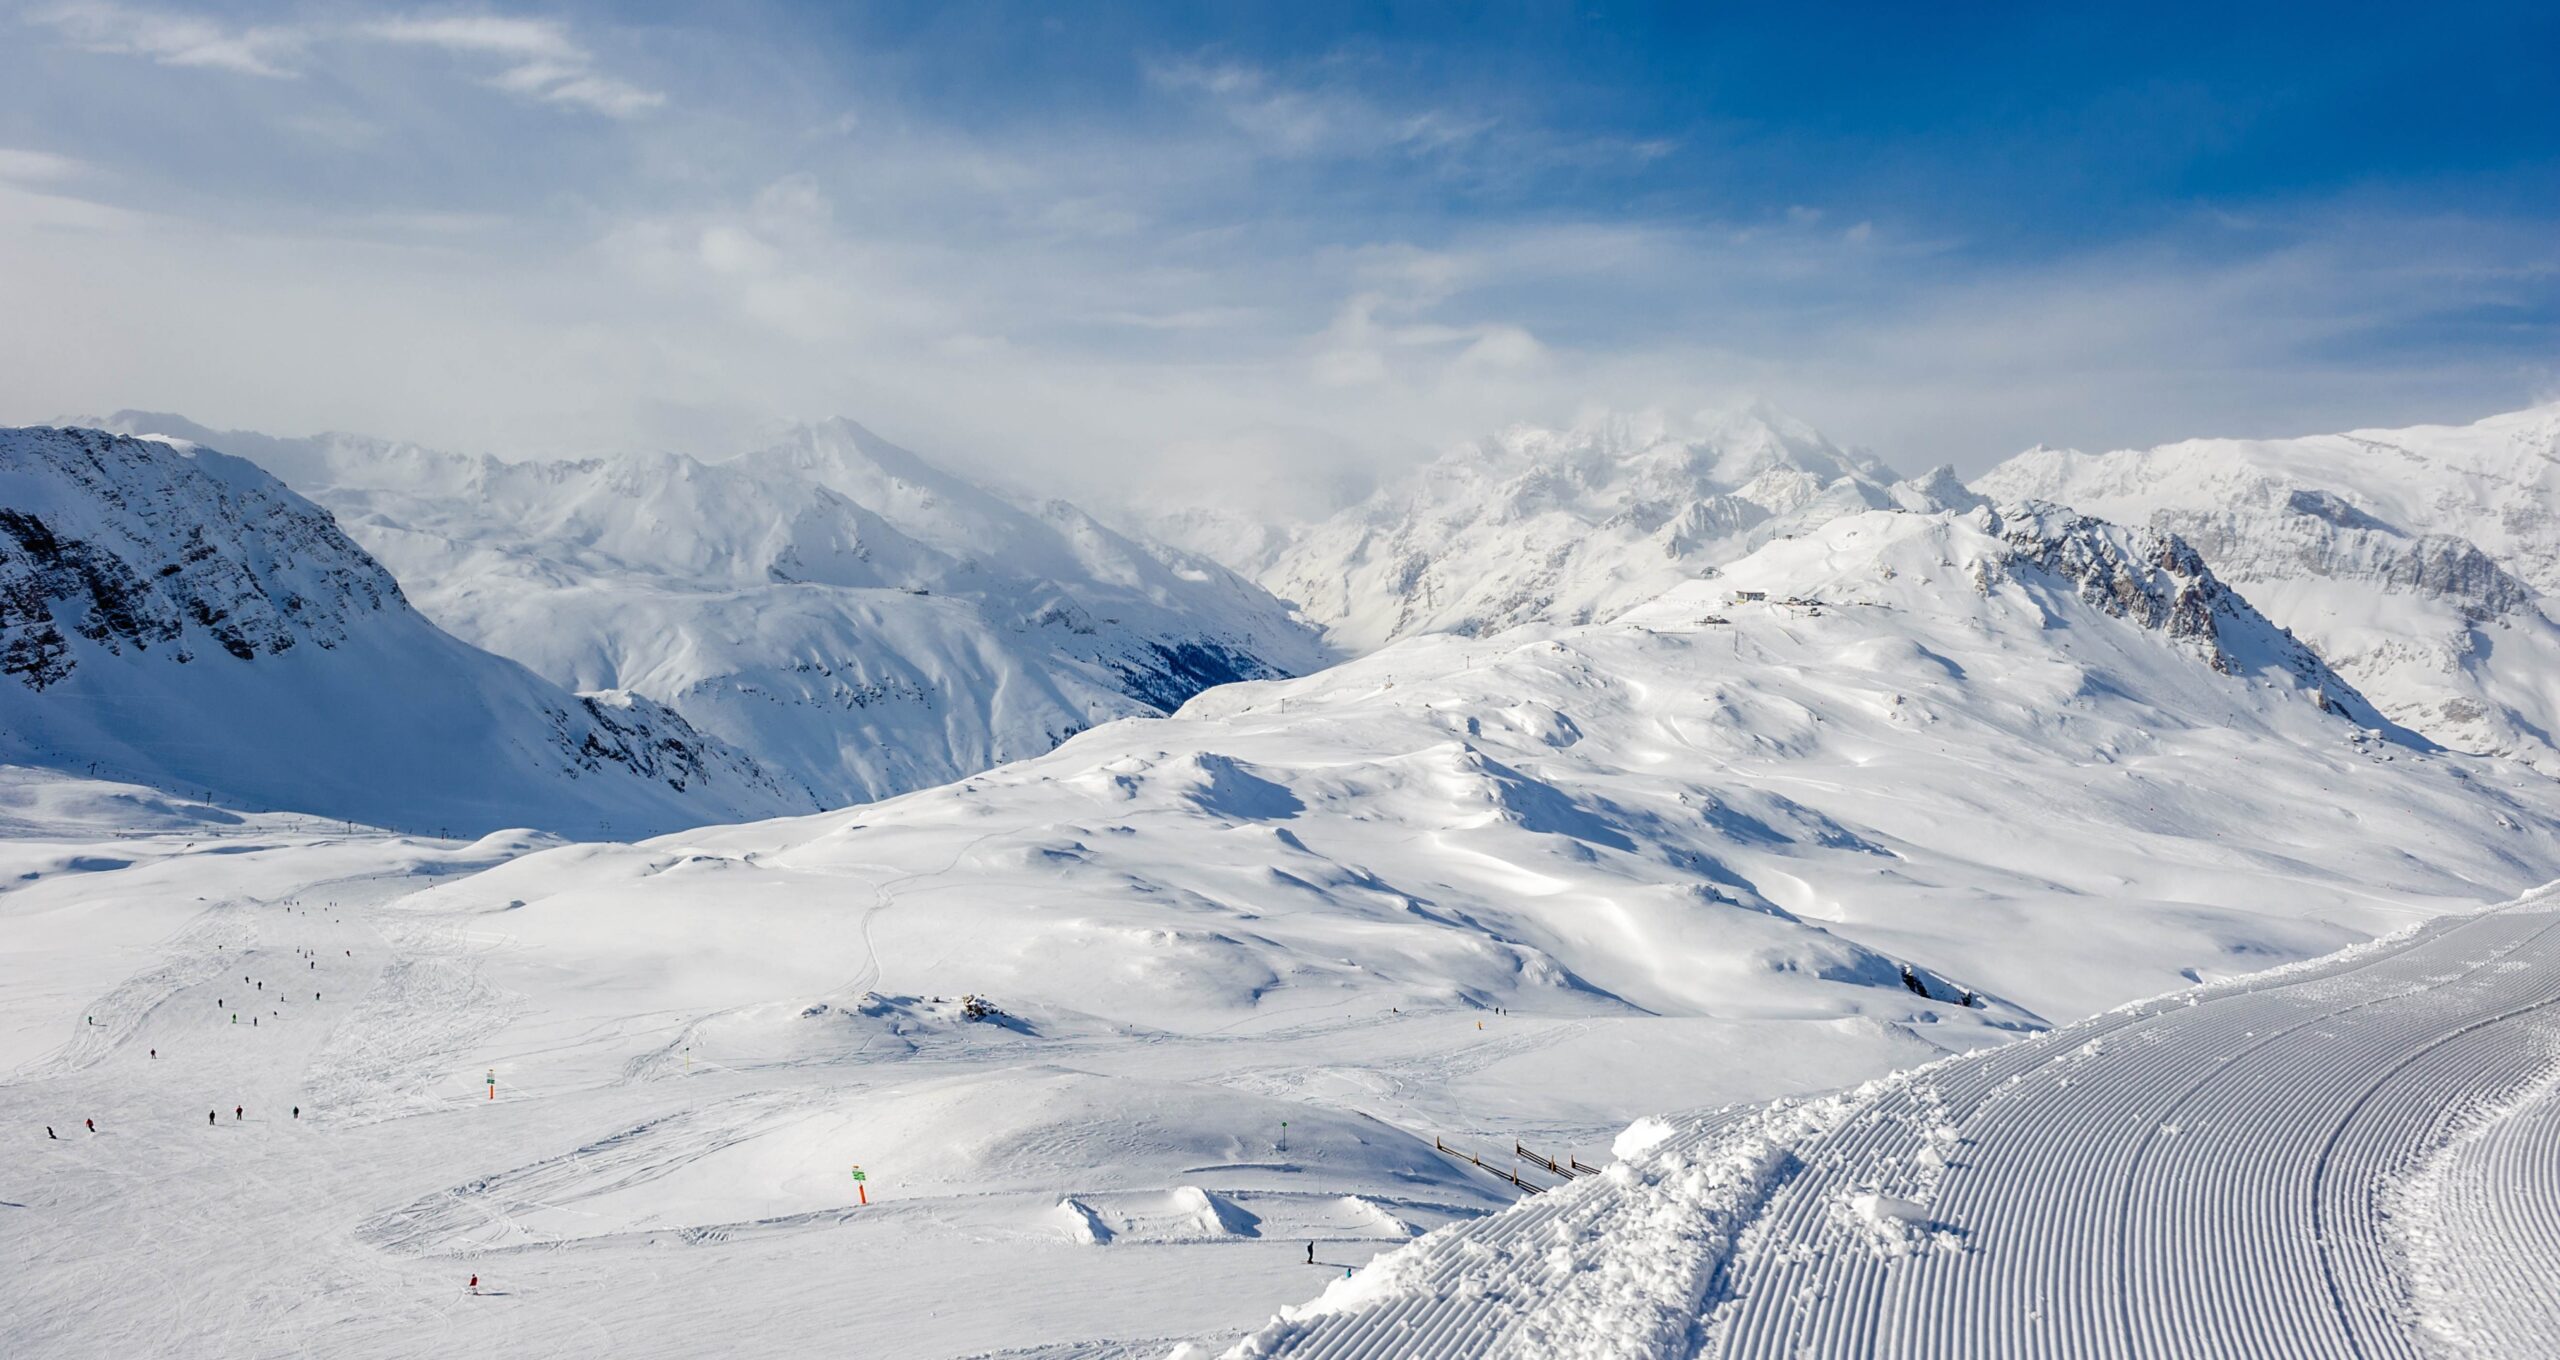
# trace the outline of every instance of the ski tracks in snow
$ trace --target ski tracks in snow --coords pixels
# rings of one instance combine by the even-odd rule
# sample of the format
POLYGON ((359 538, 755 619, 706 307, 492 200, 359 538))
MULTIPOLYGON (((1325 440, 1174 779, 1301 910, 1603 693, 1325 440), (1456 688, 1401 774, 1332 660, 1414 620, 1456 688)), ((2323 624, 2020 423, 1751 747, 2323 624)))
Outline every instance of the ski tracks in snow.
POLYGON ((2444 919, 2330 958, 2122 1009, 2019 1044, 1942 1061, 1837 1095, 1631 1130, 1607 1174, 1424 1239, 1275 1320, 1231 1351, 1235 1357, 1712 1357, 1735 1360, 1804 1356, 2412 1357, 2447 1348, 2511 1355, 2550 1346, 2560 1254, 2560 894, 2548 891, 2476 916, 2444 919))

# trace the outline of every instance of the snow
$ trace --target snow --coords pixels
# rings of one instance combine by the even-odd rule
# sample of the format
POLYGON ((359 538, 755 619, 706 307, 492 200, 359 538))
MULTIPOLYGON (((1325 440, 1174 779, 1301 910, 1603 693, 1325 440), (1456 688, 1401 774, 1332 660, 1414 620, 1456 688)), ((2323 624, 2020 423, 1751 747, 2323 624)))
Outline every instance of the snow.
POLYGON ((1186 541, 1253 576, 1277 595, 1300 605, 1341 648, 1366 652, 1394 639, 1435 632, 1481 635, 1532 621, 1579 623, 1603 619, 1775 540, 1838 515, 1899 504, 1921 509, 1961 508, 1973 499, 1941 475, 1898 486, 1883 464, 1832 445, 1809 427, 1769 410, 1704 414, 1676 425, 1656 417, 1618 417, 1563 431, 1521 426, 1457 450, 1282 542, 1236 533, 1216 517, 1167 517, 1158 524, 1201 530, 1186 541))
POLYGON ((2001 498, 2040 497, 2127 524, 2146 524, 2180 535, 2256 605, 2309 642, 2395 720, 2457 749, 2509 754, 2560 770, 2560 622, 2549 598, 2560 577, 2560 405, 2546 405, 2473 423, 2271 440, 2193 440, 2152 449, 2093 454, 2039 448, 2019 455, 1976 480, 1979 488, 2001 498))
POLYGON ((409 829, 470 834, 526 825, 575 835, 632 834, 813 807, 738 753, 703 737, 665 708, 620 696, 580 698, 447 635, 411 609, 394 580, 323 513, 247 462, 204 449, 83 430, 0 429, 0 502, 8 508, 0 554, 0 760, 51 766, 181 793, 218 793, 224 802, 409 829))
POLYGON ((1418 1241, 1275 1318, 1226 1352, 1230 1357, 1663 1356, 2142 1354, 2295 1356, 2539 1352, 2550 1334, 2550 1269, 2560 1248, 2546 1143, 2484 1158, 2482 1140, 2546 1116, 2560 1012, 2560 893, 2546 891, 2477 915, 2450 917, 2326 961, 2109 1012, 2032 1040, 1899 1073, 1843 1093, 1695 1120, 1632 1151, 1606 1174, 1418 1241), (2410 1285, 2376 1204, 2416 1198, 2421 1210, 2417 1325, 2401 1303, 2410 1285), (2494 1112, 2449 1130, 2442 1111, 2477 1101, 2494 1112), (1924 1155, 1941 1142, 1957 1149, 1952 1162, 1924 1155))
MULTIPOLYGON (((2482 910, 2560 877, 2560 791, 2528 765, 2447 750, 2282 629, 2177 538, 2040 502, 1984 502, 1940 474, 1908 484, 1781 421, 1518 438, 1453 471, 1434 580, 1455 588, 1507 555, 1536 567, 1477 594, 1376 597, 1329 623, 1367 655, 1312 675, 1209 687, 1170 715, 1051 730, 990 769, 1000 693, 1092 672, 1137 637, 1076 631, 1097 592, 1158 599, 1185 638, 1273 606, 1235 578, 1049 508, 988 496, 847 428, 821 427, 743 461, 496 466, 373 446, 374 541, 452 554, 455 607, 557 620, 620 618, 558 638, 620 668, 647 648, 734 679, 828 627, 968 699, 940 730, 883 726, 862 778, 950 780, 857 807, 596 844, 480 821, 477 839, 429 840, 116 779, 49 748, 54 768, 0 767, 0 1126, 26 1155, 0 1160, 0 1354, 698 1355, 739 1349, 932 1356, 2319 1352, 2334 1341, 2530 1349, 2555 1241, 2545 1222, 2559 897, 2482 910), (1006 589, 1047 581, 1062 643, 988 613, 1006 589), (1719 495, 1734 523, 1667 555, 1656 533, 1719 495), (823 510, 816 528, 751 495, 770 480, 823 510), (453 487, 484 486, 505 509, 476 527, 453 487)), ((205 540, 261 588, 227 594, 252 657, 205 654, 175 670, 306 662, 406 705, 412 674, 506 675, 599 720, 681 723, 636 694, 586 702, 436 632, 325 515, 245 465, 184 443, 111 445, 246 515, 205 540), (440 641, 328 671, 369 628, 440 641)), ((437 710, 377 710, 365 737, 270 728, 238 761, 297 797, 446 788, 343 757, 396 745, 437 710)), ((78 674, 143 672, 158 643, 77 655, 78 674)), ((261 448, 324 481, 354 443, 261 448)), ((183 759, 174 729, 131 737, 151 760, 183 759)), ((253 713, 275 700, 264 680, 214 697, 253 713)), ((9 506, 98 507, 48 486, 9 506)), ((83 511, 83 542, 138 520, 83 511)))
POLYGON ((1014 503, 844 420, 797 429, 772 446, 721 460, 660 453, 570 462, 509 463, 346 435, 293 439, 206 430, 179 416, 122 411, 105 424, 245 452, 333 512, 439 625, 572 691, 631 690, 672 707, 696 728, 745 751, 816 805, 840 806, 941 783, 1044 750, 1098 722, 1164 712, 1209 684, 1311 671, 1328 655, 1279 601, 1206 559, 1118 534, 1064 501, 1014 503))

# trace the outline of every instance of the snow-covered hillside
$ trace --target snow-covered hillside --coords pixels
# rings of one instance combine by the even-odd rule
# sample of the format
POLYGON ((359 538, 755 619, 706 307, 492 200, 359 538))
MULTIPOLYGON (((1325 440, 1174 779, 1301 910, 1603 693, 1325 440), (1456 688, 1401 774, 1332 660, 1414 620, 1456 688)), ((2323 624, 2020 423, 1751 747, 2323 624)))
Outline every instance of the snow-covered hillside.
POLYGON ((2552 599, 2560 589, 2560 405, 2549 405, 2457 427, 2434 426, 2279 440, 2203 440, 2095 455, 2044 448, 2022 453, 1976 481, 1995 497, 2045 497, 2122 523, 2145 523, 2177 533, 2272 617, 2299 633, 2396 720, 2458 749, 2511 754, 2560 770, 2560 626, 2552 599))
MULTIPOLYGON (((1415 639, 1307 680, 1222 687, 1167 721, 1099 728, 1044 757, 852 812, 696 833, 639 847, 532 857, 467 885, 558 950, 614 921, 662 920, 696 967, 724 975, 723 948, 680 931, 709 882, 739 900, 833 902, 862 911, 858 945, 826 911, 787 932, 759 923, 736 946, 768 953, 787 938, 816 1000, 852 1005, 862 993, 994 995, 1054 1035, 1204 1028, 1451 1006, 1595 1017, 1789 1015, 2017 1025, 2336 946, 2422 908, 2522 889, 2560 872, 2551 793, 2538 776, 2425 751, 2388 731, 2361 697, 2166 540, 2034 506, 2005 512, 1856 514, 1775 545, 1608 625, 1415 639), (1903 964, 1937 1002, 1977 994, 1973 1012, 1913 998, 1903 964)), ((771 976, 739 970, 727 1006, 770 1001, 771 976)), ((743 1043, 790 1045, 790 1025, 743 1043)))
POLYGON ((1617 1140, 1618 1165, 1504 1214, 1448 1230, 1384 1258, 1229 1349, 1228 1360, 1652 1360, 1750 1360, 1811 1355, 2373 1357, 2550 1355, 2560 1318, 2560 1214, 2549 1142, 2560 1123, 2560 899, 2546 891, 2493 912, 2437 919, 2404 936, 2268 975, 2160 998, 1979 1056, 1958 1057, 1836 1094, 1633 1126, 1617 1140))
POLYGON ((1674 430, 1658 418, 1616 418, 1565 431, 1519 427, 1454 451, 1363 501, 1278 543, 1235 531, 1225 518, 1201 511, 1160 521, 1207 550, 1229 544, 1227 560, 1303 610, 1345 648, 1367 651, 1399 637, 1435 631, 1477 636, 1529 621, 1587 622, 1607 617, 1764 544, 1845 513, 1891 506, 1946 509, 1972 500, 1943 473, 1897 488, 1892 471, 1870 458, 1842 450, 1799 422, 1763 412, 1701 416, 1693 429, 1674 430))
POLYGON ((206 431, 178 417, 125 411, 108 422, 117 429, 182 436, 253 458, 334 512, 439 624, 570 689, 625 689, 663 702, 832 806, 923 787, 1041 752, 1094 723, 1166 711, 1212 683, 1299 673, 1323 664, 1325 651, 1276 599, 1209 560, 1121 535, 1060 500, 1018 506, 842 420, 798 430, 775 446, 717 462, 670 454, 568 462, 510 463, 349 436, 290 439, 206 431))
POLYGON ((813 801, 661 706, 630 695, 575 696, 446 634, 411 609, 394 580, 320 510, 248 462, 198 447, 83 430, 35 428, 0 431, 0 760, 72 770, 373 824, 470 833, 523 825, 583 836, 638 833, 808 808, 813 801))
POLYGON ((1608 623, 1412 638, 1317 676, 1216 688, 1166 720, 1102 725, 1035 759, 861 808, 614 845, 434 847, 346 840, 84 786, 0 800, 40 825, 0 843, 0 930, 0 997, 20 1039, 0 1106, 31 1152, 0 1165, 1 1351, 72 1356, 179 1352, 219 1337, 278 1353, 685 1356, 757 1344, 790 1353, 1161 1355, 1183 1341, 1227 1340, 1371 1255, 1503 1204, 1552 1176, 1513 1148, 1596 1166, 1632 1117, 1844 1087, 2169 987, 2306 957, 2560 874, 2560 794, 2530 770, 2436 750, 2381 725, 2361 697, 2165 538, 2030 506, 1940 513, 1859 512, 1782 539, 1608 623), (98 1307, 98 1278, 152 1280, 140 1306, 98 1307), (73 813, 92 806, 160 829, 84 833, 73 813))

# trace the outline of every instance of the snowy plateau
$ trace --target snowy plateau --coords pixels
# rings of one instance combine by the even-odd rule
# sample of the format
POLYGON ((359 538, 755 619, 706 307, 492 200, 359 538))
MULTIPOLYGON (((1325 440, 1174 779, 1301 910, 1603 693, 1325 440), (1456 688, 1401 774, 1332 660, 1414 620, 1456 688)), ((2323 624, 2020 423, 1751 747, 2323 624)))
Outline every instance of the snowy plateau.
POLYGON ((1912 479, 1771 411, 1502 432, 1309 524, 1243 524, 1229 508, 1101 515, 988 488, 839 421, 744 454, 511 463, 350 436, 271 439, 145 414, 0 433, 0 1130, 0 1355, 1076 1357, 2506 1356, 2560 1353, 2560 747, 2559 406, 2454 427, 2017 457, 1968 485, 1943 469, 1912 479))

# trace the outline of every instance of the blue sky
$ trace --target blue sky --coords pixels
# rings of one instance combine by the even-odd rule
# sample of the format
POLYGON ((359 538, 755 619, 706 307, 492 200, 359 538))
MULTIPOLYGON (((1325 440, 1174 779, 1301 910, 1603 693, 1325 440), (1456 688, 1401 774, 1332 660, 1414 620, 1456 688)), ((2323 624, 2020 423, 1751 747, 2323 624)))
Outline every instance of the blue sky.
POLYGON ((1942 460, 1972 470, 2031 442, 2105 445, 2471 417, 2560 395, 2560 21, 2548 7, 2056 7, 1109 5, 398 6, 365 3, 153 5, 43 0, 0 11, 0 417, 28 420, 137 404, 270 431, 351 428, 507 453, 737 445, 773 422, 849 413, 911 442, 1051 485, 1291 489, 1357 477, 1504 423, 1768 400, 1912 470, 1942 460))

